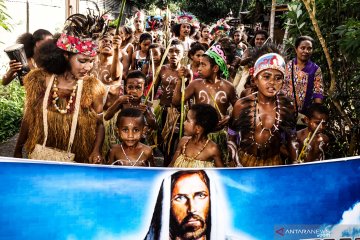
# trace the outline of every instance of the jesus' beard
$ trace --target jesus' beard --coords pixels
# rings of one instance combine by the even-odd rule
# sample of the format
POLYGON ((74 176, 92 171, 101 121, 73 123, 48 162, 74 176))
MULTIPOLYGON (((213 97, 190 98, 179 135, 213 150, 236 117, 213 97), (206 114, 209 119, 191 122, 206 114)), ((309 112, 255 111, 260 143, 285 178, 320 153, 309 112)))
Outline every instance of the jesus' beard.
POLYGON ((203 218, 198 215, 194 214, 189 214, 179 225, 174 218, 173 220, 173 216, 170 222, 170 226, 171 239, 176 239, 174 238, 179 237, 180 239, 189 240, 194 240, 198 239, 203 236, 207 233, 207 226, 206 222, 203 218), (196 227, 187 225, 190 219, 196 220, 200 222, 200 226, 196 226, 196 227))

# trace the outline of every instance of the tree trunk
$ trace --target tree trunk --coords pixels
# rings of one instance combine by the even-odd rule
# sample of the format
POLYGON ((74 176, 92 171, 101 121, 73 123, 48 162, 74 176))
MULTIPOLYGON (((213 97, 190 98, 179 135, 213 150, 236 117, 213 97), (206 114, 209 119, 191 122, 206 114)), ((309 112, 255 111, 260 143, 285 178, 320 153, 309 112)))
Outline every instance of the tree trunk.
POLYGON ((29 1, 27 0, 26 3, 26 32, 29 33, 29 1))
MULTIPOLYGON (((315 31, 323 49, 327 61, 330 74, 331 81, 329 90, 328 92, 331 99, 334 105, 346 122, 349 125, 350 129, 353 125, 352 121, 345 111, 342 108, 340 103, 334 96, 336 88, 336 80, 335 75, 333 71, 332 64, 332 60, 324 38, 323 37, 316 19, 314 13, 315 6, 313 6, 313 10, 311 7, 309 1, 305 0, 302 0, 302 1, 306 8, 313 25, 315 31)), ((313 1, 313 5, 315 5, 315 1, 313 1)))
POLYGON ((271 12, 269 24, 269 33, 270 39, 271 39, 273 43, 274 41, 274 32, 275 18, 276 2, 276 0, 272 0, 271 8, 271 12))

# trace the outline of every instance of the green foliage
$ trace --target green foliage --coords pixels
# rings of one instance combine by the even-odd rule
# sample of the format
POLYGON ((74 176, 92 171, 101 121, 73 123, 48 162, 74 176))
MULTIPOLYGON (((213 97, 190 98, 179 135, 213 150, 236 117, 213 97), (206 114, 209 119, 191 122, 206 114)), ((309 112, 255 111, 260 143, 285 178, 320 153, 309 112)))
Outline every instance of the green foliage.
POLYGON ((12 83, 6 86, 0 86, 0 142, 4 141, 16 134, 19 130, 23 113, 23 110, 25 94, 24 88, 19 84, 19 81, 14 80, 12 83))
POLYGON ((12 30, 11 29, 11 25, 8 22, 9 19, 11 19, 10 15, 7 14, 6 11, 7 10, 5 5, 5 1, 4 0, 0 0, 0 27, 8 31, 12 30))
POLYGON ((209 23, 213 23, 222 18, 225 18, 229 13, 231 9, 234 15, 239 11, 240 5, 240 1, 238 1, 238 4, 234 4, 234 0, 223 0, 219 1, 201 0, 194 1, 192 0, 183 0, 180 4, 181 9, 187 12, 190 12, 196 16, 201 22, 209 24, 209 23))
MULTIPOLYGON (((358 154, 360 154, 360 118, 360 91, 359 87, 360 81, 360 16, 357 9, 360 9, 360 1, 344 0, 340 1, 324 0, 316 0, 316 12, 315 16, 318 22, 319 27, 326 42, 331 57, 333 62, 333 67, 336 78, 336 90, 331 100, 329 97, 325 100, 331 112, 328 128, 331 139, 327 158, 343 157, 358 154), (342 110, 349 116, 353 123, 352 128, 348 125, 340 114, 336 109, 333 104, 334 99, 340 102, 342 110)), ((294 57, 293 44, 295 39, 301 35, 307 35, 312 36, 315 40, 314 51, 312 60, 322 68, 325 87, 325 93, 326 95, 330 85, 330 79, 327 62, 321 45, 316 35, 312 24, 304 5, 299 0, 289 5, 290 10, 287 16, 291 21, 289 32, 290 36, 288 48, 294 57)))

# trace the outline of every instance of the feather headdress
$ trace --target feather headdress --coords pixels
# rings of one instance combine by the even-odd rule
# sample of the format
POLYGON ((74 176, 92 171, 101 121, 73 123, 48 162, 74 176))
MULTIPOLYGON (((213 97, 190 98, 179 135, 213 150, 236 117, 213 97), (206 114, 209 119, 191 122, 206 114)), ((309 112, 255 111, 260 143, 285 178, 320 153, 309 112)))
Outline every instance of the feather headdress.
POLYGON ((79 53, 91 56, 95 56, 97 52, 98 40, 106 32, 107 28, 107 20, 103 16, 96 16, 93 12, 89 11, 88 15, 78 14, 74 14, 69 17, 65 22, 63 30, 61 35, 57 42, 57 46, 62 49, 74 53, 79 53))

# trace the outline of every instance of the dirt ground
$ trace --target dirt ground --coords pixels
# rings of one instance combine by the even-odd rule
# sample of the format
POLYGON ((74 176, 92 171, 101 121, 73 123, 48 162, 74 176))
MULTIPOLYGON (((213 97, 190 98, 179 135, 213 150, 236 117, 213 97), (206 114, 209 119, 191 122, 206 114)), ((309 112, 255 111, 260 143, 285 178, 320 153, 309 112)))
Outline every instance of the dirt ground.
POLYGON ((17 134, 11 138, 7 141, 2 143, 0 143, 0 156, 11 157, 13 156, 13 154, 16 143, 18 136, 18 134, 17 134))

